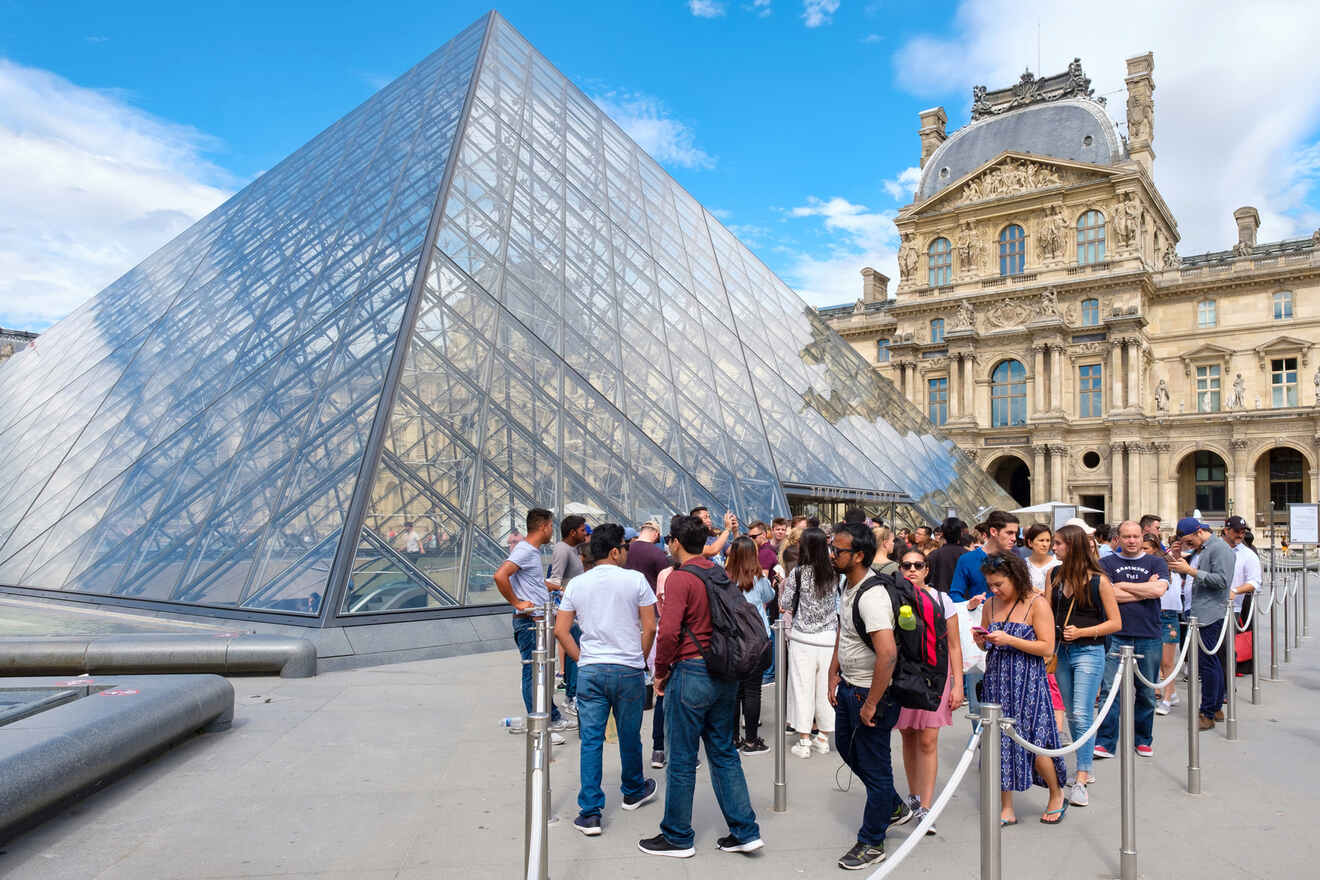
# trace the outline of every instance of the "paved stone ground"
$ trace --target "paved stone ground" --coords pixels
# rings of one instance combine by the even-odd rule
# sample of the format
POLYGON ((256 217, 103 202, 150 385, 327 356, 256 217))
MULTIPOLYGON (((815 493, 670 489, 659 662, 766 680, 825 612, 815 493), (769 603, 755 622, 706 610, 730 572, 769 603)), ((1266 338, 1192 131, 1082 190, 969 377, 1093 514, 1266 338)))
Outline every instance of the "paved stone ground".
MULTIPOLYGON (((0 848, 0 876, 17 880, 217 878, 352 878, 356 880, 516 877, 523 844, 523 740, 496 728, 497 718, 519 712, 516 654, 506 652, 332 673, 308 680, 236 679, 236 718, 232 730, 195 737, 0 848)), ((1205 796, 1185 794, 1186 707, 1156 721, 1156 756, 1138 761, 1139 860, 1145 878, 1280 878, 1313 875, 1320 853, 1312 816, 1320 780, 1315 758, 1320 740, 1320 643, 1308 639, 1284 671, 1286 682, 1266 685, 1263 706, 1249 705, 1249 679, 1241 679, 1240 742, 1228 743, 1221 728, 1202 737, 1205 796)), ((554 809, 560 820, 550 831, 553 878, 791 878, 841 876, 833 861, 851 844, 864 796, 860 782, 841 794, 834 779, 848 780, 835 755, 789 760, 790 808, 786 814, 771 813, 771 756, 743 760, 767 848, 754 857, 719 853, 713 843, 724 832, 704 770, 699 775, 694 817, 699 855, 686 862, 643 856, 634 843, 657 830, 662 801, 627 814, 618 809, 617 753, 607 747, 605 834, 591 840, 574 833, 577 743, 573 736, 554 762, 554 809)), ((1045 801, 1043 790, 1018 796, 1019 826, 1005 830, 1006 877, 1087 880, 1117 875, 1119 826, 1116 761, 1104 761, 1088 809, 1072 809, 1058 829, 1035 823, 1045 801)), ((898 870, 898 877, 975 878, 978 872, 975 764, 932 836, 898 870)), ((942 737, 942 785, 967 737, 962 724, 942 737)), ((891 834, 893 849, 911 826, 891 834)))

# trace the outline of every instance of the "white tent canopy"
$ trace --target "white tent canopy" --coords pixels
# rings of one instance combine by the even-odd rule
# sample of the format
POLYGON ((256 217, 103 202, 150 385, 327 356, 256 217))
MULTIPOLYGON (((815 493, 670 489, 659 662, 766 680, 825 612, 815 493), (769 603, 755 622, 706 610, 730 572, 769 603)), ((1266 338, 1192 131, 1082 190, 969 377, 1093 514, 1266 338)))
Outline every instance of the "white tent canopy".
POLYGON ((1010 512, 1020 514, 1051 513, 1055 508, 1063 506, 1075 506, 1078 513, 1099 513, 1104 511, 1080 505, 1071 505, 1064 502, 1047 502, 1036 505, 1015 509, 1010 512))

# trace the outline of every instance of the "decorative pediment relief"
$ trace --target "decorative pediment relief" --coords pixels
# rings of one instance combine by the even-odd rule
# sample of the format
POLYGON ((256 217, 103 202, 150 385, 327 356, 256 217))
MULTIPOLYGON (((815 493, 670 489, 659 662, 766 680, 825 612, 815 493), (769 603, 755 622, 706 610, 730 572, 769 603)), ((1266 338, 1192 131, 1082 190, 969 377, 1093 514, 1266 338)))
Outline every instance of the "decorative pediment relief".
POLYGON ((1234 352, 1230 349, 1211 343, 1206 343, 1198 348, 1180 355, 1180 359, 1183 363, 1185 375, 1190 376, 1194 364, 1199 363, 1215 362, 1226 363, 1234 352))
POLYGON ((1069 168, 1027 160, 1008 159, 969 179, 960 189, 952 204, 957 206, 989 200, 1009 197, 1047 188, 1084 182, 1097 179, 1097 175, 1089 175, 1069 168))
POLYGON ((1300 355, 1300 364, 1303 368, 1308 365, 1310 351, 1314 343, 1298 338, 1290 336, 1280 336, 1254 348, 1260 370, 1265 371, 1268 359, 1272 356, 1300 355))

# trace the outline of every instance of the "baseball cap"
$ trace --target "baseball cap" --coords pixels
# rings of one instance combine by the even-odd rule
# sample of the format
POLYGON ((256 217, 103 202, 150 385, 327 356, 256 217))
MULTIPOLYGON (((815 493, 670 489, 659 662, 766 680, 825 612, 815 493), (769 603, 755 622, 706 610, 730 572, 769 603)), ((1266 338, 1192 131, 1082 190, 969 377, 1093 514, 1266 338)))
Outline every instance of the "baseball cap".
POLYGON ((1225 523, 1225 528, 1233 530, 1248 530, 1248 525, 1244 518, 1237 515, 1229 517, 1225 523))
POLYGON ((638 531, 631 527, 625 527, 624 532, 624 541, 630 541, 638 537, 638 531))
POLYGON ((1184 517, 1178 521, 1175 532, 1175 536, 1179 538, 1195 533, 1203 529, 1207 530, 1210 528, 1195 517, 1184 517))
POLYGON ((1074 517, 1067 520, 1064 524, 1066 526, 1078 526, 1088 535, 1094 535, 1095 529, 1089 525, 1082 519, 1078 517, 1074 517))

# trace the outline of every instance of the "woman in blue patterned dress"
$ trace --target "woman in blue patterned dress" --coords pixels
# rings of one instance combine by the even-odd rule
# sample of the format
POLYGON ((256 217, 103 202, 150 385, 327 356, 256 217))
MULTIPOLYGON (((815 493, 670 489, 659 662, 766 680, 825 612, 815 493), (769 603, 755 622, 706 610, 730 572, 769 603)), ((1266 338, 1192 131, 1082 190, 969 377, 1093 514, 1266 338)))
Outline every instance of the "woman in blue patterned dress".
MULTIPOLYGON (((1046 600, 1034 592, 1027 566, 1013 551, 990 555, 981 566, 993 596, 987 601, 982 620, 989 622, 985 629, 973 629, 974 641, 987 652, 982 703, 1000 703, 1005 717, 1015 719, 1017 729, 1024 739, 1044 748, 1059 748, 1059 739, 1043 660, 1054 652, 1054 620, 1046 600)), ((1050 826, 1062 822, 1067 806, 1061 784, 1067 777, 1064 759, 1036 756, 1004 736, 1001 748, 1001 825, 1017 824, 1011 793, 1030 789, 1033 784, 1049 788, 1048 806, 1040 821, 1050 826)))

